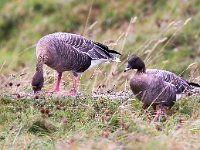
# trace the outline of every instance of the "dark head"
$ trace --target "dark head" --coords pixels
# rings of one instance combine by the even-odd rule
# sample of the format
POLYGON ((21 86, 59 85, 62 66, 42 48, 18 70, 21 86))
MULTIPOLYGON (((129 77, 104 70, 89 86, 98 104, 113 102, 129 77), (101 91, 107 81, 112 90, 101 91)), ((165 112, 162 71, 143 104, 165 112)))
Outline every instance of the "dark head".
POLYGON ((135 55, 131 56, 128 60, 128 64, 124 71, 125 72, 131 69, 136 69, 141 72, 145 72, 145 65, 142 59, 139 57, 135 55))
POLYGON ((37 70, 32 79, 32 88, 34 92, 35 95, 37 92, 41 91, 41 90, 43 86, 44 80, 43 73, 38 71, 37 70))

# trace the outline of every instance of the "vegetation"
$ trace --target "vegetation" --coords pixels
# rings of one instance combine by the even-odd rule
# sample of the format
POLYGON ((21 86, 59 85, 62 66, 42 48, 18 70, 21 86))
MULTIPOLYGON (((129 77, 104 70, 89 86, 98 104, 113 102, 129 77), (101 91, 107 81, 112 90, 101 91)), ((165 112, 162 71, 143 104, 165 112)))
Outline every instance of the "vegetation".
MULTIPOLYGON (((116 92, 121 93, 129 91, 128 82, 132 72, 123 73, 127 57, 132 54, 137 54, 143 58, 149 68, 156 68, 165 69, 176 73, 191 81, 199 82, 200 52, 200 33, 199 29, 200 23, 200 1, 196 0, 185 1, 171 0, 114 0, 110 1, 104 0, 56 0, 58 1, 48 0, 41 1, 39 0, 0 0, 0 7, 0 126, 0 149, 62 149, 66 148, 71 149, 188 149, 200 149, 200 121, 199 98, 194 96, 184 98, 177 102, 168 113, 167 121, 161 118, 156 125, 149 124, 154 113, 151 109, 145 113, 142 108, 142 104, 131 95, 123 99, 119 96, 114 99, 110 98, 110 93, 116 92), (123 63, 102 64, 95 68, 86 72, 80 76, 79 87, 79 96, 75 98, 52 97, 43 95, 39 97, 33 97, 30 84, 32 76, 34 72, 36 57, 35 56, 35 45, 40 38, 47 34, 60 31, 67 32, 71 32, 83 35, 88 38, 109 45, 109 47, 122 53, 121 59, 123 63), (102 94, 103 96, 94 97, 91 93, 102 94)), ((52 89, 54 81, 54 71, 46 67, 45 70, 45 85, 42 91, 48 91, 52 89)), ((63 79, 62 86, 63 90, 69 90, 67 85, 71 86, 71 74, 66 73, 63 79)))

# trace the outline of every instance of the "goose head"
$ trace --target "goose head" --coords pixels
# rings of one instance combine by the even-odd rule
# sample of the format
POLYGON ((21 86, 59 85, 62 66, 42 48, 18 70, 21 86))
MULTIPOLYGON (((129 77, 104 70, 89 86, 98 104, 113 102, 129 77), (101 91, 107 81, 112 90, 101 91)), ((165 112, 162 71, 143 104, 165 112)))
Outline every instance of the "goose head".
POLYGON ((34 75, 32 79, 32 87, 34 94, 38 93, 40 90, 41 92, 41 90, 43 86, 44 80, 43 73, 38 71, 34 74, 34 75))
POLYGON ((132 69, 136 69, 140 72, 145 72, 145 65, 142 59, 139 57, 135 55, 132 56, 128 58, 128 62, 127 66, 124 71, 125 72, 132 69))

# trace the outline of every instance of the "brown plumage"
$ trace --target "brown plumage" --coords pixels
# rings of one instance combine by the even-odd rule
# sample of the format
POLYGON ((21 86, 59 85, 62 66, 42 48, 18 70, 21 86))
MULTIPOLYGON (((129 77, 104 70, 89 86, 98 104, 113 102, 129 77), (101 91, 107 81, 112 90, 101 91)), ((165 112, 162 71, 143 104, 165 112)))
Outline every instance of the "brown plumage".
POLYGON ((171 72, 163 70, 152 69, 148 69, 146 70, 144 62, 137 56, 135 55, 131 57, 130 57, 128 61, 128 64, 125 70, 126 71, 132 69, 137 69, 137 71, 133 76, 130 81, 130 86, 132 91, 141 102, 142 100, 145 109, 149 106, 153 106, 158 105, 162 108, 165 106, 169 107, 173 106, 174 102, 178 99, 179 99, 182 93, 185 92, 192 92, 193 88, 193 86, 200 87, 197 83, 190 83, 187 81, 171 72))
POLYGON ((83 37, 79 35, 68 33, 59 32, 57 33, 50 34, 41 38, 37 44, 36 49, 37 61, 36 68, 36 72, 33 77, 32 82, 34 92, 40 91, 42 87, 44 82, 43 71, 43 65, 45 64, 58 72, 57 80, 54 88, 54 92, 59 91, 59 86, 63 71, 72 71, 74 76, 73 80, 73 84, 72 95, 76 94, 76 86, 78 74, 83 72, 88 69, 100 63, 110 61, 120 62, 119 58, 116 57, 112 54, 117 54, 122 55, 114 50, 111 50, 106 46, 100 43, 94 42, 83 37))

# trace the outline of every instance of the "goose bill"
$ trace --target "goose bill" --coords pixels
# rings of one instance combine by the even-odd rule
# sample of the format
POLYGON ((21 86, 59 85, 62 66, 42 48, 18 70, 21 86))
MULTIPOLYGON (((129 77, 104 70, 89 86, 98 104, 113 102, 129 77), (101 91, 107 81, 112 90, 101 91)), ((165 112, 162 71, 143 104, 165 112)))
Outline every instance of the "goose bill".
POLYGON ((126 72, 132 68, 126 67, 124 71, 125 72, 126 72))

